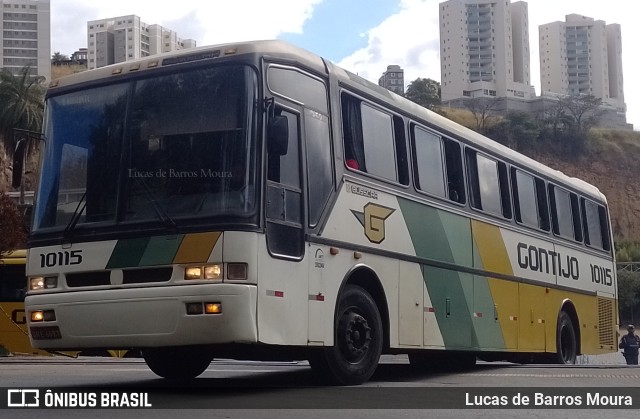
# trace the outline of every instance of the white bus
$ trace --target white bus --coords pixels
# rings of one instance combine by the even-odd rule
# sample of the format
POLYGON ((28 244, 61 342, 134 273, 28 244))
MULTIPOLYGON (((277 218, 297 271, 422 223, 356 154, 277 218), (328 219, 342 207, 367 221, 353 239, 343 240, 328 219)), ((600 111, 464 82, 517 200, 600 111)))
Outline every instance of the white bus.
POLYGON ((339 384, 359 384, 372 377, 382 353, 407 353, 415 367, 446 363, 471 364, 477 359, 522 361, 549 360, 574 364, 577 355, 615 351, 617 340, 616 280, 607 200, 595 187, 544 166, 332 64, 321 57, 279 41, 261 41, 205 47, 108 66, 54 81, 47 92, 42 170, 36 198, 28 262, 27 322, 34 348, 65 350, 139 348, 152 371, 165 378, 196 377, 204 371, 214 357, 244 359, 309 359, 312 368, 339 384))

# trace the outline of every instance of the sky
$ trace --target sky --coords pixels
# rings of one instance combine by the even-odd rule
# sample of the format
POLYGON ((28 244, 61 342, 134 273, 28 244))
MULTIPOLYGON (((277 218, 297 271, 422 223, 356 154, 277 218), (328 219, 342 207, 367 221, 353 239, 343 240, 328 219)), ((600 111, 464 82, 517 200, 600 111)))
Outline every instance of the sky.
MULTIPOLYGON (((429 78, 440 81, 438 8, 439 0, 241 0, 224 1, 182 0, 175 2, 152 0, 92 0, 51 0, 52 51, 70 55, 79 48, 87 46, 87 21, 134 14, 147 24, 159 24, 175 31, 183 39, 195 39, 198 46, 210 45, 228 42, 264 39, 281 39, 316 53, 348 70, 376 83, 388 65, 398 64, 405 70, 405 85, 417 78, 429 78)), ((622 37, 624 91, 627 108, 627 122, 634 124, 634 129, 640 132, 640 59, 633 46, 640 38, 640 26, 635 13, 630 11, 631 0, 528 0, 531 61, 531 81, 538 95, 540 90, 538 39, 538 27, 543 24, 565 20, 565 15, 575 13, 621 25, 622 37)))

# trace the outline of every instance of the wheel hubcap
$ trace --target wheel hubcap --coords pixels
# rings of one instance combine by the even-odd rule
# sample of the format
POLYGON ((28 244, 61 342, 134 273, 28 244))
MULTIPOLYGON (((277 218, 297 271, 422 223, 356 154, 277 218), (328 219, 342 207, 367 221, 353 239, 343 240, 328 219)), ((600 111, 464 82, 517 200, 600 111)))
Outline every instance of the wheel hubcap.
POLYGON ((342 351, 349 361, 356 361, 365 355, 369 348, 371 340, 371 330, 366 319, 357 313, 349 312, 343 316, 341 331, 342 351))

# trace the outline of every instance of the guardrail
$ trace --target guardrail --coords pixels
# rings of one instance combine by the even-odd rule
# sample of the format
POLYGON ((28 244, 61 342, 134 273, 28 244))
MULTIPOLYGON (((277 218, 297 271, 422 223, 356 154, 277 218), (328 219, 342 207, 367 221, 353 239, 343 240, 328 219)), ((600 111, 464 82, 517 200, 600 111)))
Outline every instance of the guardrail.
POLYGON ((617 264, 617 269, 618 271, 631 272, 640 272, 640 262, 620 262, 618 263, 617 264))

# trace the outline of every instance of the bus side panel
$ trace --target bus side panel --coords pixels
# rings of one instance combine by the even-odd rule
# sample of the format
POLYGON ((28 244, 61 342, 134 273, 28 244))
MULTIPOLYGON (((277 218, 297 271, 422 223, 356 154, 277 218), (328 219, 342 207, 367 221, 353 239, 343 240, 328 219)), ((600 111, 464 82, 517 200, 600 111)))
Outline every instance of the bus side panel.
MULTIPOLYGON (((430 303, 434 306, 424 308, 428 312, 434 312, 445 347, 449 349, 468 349, 478 347, 478 337, 472 321, 474 301, 474 290, 473 275, 448 269, 425 265, 423 269, 424 279, 430 303)), ((469 219, 442 211, 424 205, 400 198, 398 201, 417 257, 469 267, 472 267, 472 246, 469 219)), ((437 343, 441 338, 436 335, 432 341, 425 335, 425 342, 437 343)))
MULTIPOLYGON (((511 281, 488 277, 487 282, 493 306, 492 318, 497 320, 502 340, 502 348, 509 350, 517 350, 519 337, 518 322, 518 312, 519 308, 518 295, 518 283, 511 281)), ((503 239, 498 228, 479 221, 471 221, 474 241, 474 268, 481 269, 508 275, 512 274, 511 263, 508 258, 503 239)))
POLYGON ((272 257, 267 250, 266 235, 255 235, 258 239, 257 247, 258 261, 257 266, 258 276, 257 316, 258 326, 258 341, 262 343, 281 345, 307 345, 308 341, 307 331, 308 327, 308 263, 310 258, 306 257, 301 261, 297 262, 272 257))

